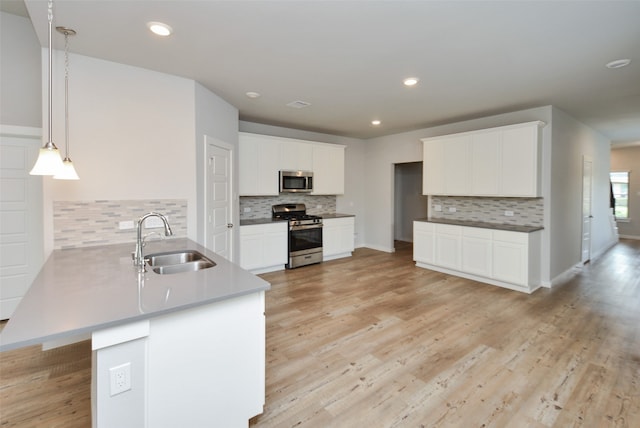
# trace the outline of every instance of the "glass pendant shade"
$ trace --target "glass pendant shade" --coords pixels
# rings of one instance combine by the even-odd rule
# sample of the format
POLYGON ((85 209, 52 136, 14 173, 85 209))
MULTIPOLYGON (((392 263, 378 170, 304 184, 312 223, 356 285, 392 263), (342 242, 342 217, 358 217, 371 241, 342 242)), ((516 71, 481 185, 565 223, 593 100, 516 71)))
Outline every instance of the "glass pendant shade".
POLYGON ((54 175, 60 172, 63 167, 63 162, 59 151, 55 145, 51 142, 47 142, 39 151, 39 154, 36 162, 29 175, 54 175))
POLYGON ((62 167, 57 174, 53 176, 54 179, 73 180, 79 180, 79 177, 76 172, 73 163, 70 158, 65 158, 62 162, 62 167))

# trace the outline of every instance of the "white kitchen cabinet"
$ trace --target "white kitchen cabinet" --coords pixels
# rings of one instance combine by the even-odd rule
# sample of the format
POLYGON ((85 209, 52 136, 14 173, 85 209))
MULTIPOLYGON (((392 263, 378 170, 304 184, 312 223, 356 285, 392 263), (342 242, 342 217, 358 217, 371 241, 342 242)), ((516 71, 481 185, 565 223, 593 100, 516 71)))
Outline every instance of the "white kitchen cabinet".
POLYGON ((536 231, 531 233, 508 231, 416 221, 414 225, 414 258, 417 266, 515 290, 531 293, 540 286, 540 249, 541 231, 536 231))
POLYGON ((279 196, 279 171, 283 170, 302 171, 310 171, 314 173, 314 195, 333 195, 344 194, 345 160, 345 146, 341 145, 316 142, 241 132, 239 136, 239 196, 279 196))
POLYGON ((468 167, 470 156, 470 143, 471 137, 467 135, 455 136, 424 140, 423 149, 423 194, 442 195, 463 195, 469 193, 469 172, 468 167))
POLYGON ((444 140, 440 139, 425 139, 423 142, 423 195, 445 195, 444 184, 444 155, 444 140))
POLYGON ((501 194, 506 196, 535 197, 541 196, 541 176, 540 171, 541 153, 539 141, 539 122, 533 122, 522 125, 510 127, 503 130, 502 138, 501 181, 501 194))
POLYGON ((327 218, 323 219, 323 261, 352 256, 354 249, 355 221, 355 217, 340 217, 338 218, 327 218))
POLYGON ((278 176, 280 156, 280 142, 278 138, 274 137, 245 133, 239 133, 239 196, 277 196, 279 192, 278 176))
POLYGON ((444 156, 443 162, 444 168, 444 191, 446 195, 465 195, 470 194, 470 168, 471 162, 470 155, 471 135, 458 135, 447 138, 444 142, 444 146, 443 150, 444 156))
POLYGON ((295 140, 281 138, 280 141, 280 155, 279 170, 296 171, 313 171, 313 145, 308 142, 295 140))
POLYGON ((493 235, 493 277, 498 280, 504 281, 524 286, 528 286, 528 266, 529 240, 528 235, 505 231, 494 231, 493 235))
POLYGON ((492 277, 492 231, 488 229, 462 227, 462 271, 473 274, 488 277, 492 277))
POLYGON ((461 269, 461 237, 462 227, 453 225, 435 224, 435 254, 436 264, 443 267, 457 270, 461 269))
POLYGON ((275 223, 248 225, 244 225, 240 227, 240 266, 254 273, 261 273, 284 269, 284 265, 288 262, 288 222, 277 222, 275 223))
POLYGON ((480 132, 472 135, 470 151, 470 155, 472 160, 470 170, 470 195, 498 195, 500 192, 501 173, 500 175, 502 133, 499 131, 494 131, 480 132))
POLYGON ((312 170, 314 174, 314 188, 312 194, 317 195, 335 195, 344 194, 345 156, 345 146, 330 144, 312 144, 313 164, 312 170))
POLYGON ((529 197, 541 197, 540 151, 540 127, 544 123, 537 121, 513 125, 423 139, 423 195, 529 197))
POLYGON ((435 263, 435 224, 421 221, 413 221, 413 255, 414 261, 431 264, 435 263))

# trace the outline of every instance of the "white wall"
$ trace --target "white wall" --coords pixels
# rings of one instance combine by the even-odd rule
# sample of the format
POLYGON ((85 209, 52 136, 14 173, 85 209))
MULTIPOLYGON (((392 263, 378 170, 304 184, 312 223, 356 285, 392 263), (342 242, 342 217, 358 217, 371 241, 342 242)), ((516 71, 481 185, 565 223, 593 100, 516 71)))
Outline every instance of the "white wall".
POLYGON ((582 224, 582 192, 583 160, 585 156, 593 160, 592 191, 592 216, 591 251, 592 257, 596 257, 616 242, 610 226, 610 187, 609 182, 610 160, 610 141, 604 137, 554 106, 553 111, 551 174, 549 229, 552 239, 549 263, 551 281, 581 262, 582 224))
POLYGON ((41 94, 43 87, 41 87, 41 49, 32 25, 29 19, 0 11, 0 124, 41 128, 41 94))
MULTIPOLYGON (((196 186, 197 202, 196 207, 197 224, 196 239, 203 247, 206 243, 205 232, 205 191, 204 187, 205 169, 205 136, 212 137, 234 147, 232 171, 232 224, 239 225, 238 171, 238 110, 218 96, 200 84, 195 82, 195 132, 196 138, 195 142, 196 152, 196 186)), ((232 260, 239 260, 239 227, 234 228, 233 251, 232 260)))
POLYGON ((618 222, 620 237, 640 239, 640 146, 631 146, 633 147, 614 148, 611 152, 611 171, 622 172, 626 171, 630 172, 629 179, 629 222, 618 222))
MULTIPOLYGON (((397 163, 422 161, 422 147, 421 138, 430 137, 530 121, 541 120, 549 124, 551 118, 551 106, 519 111, 467 121, 454 123, 366 140, 366 169, 368 173, 366 181, 366 205, 367 219, 365 231, 366 241, 366 246, 384 251, 393 251, 394 213, 394 198, 392 185, 393 181, 393 164, 397 163)), ((543 131, 543 155, 550 145, 550 132, 545 129, 543 131)))
POLYGON ((422 194, 423 174, 423 162, 414 162, 410 163, 396 164, 394 172, 394 188, 395 210, 394 219, 395 223, 394 240, 399 240, 407 242, 413 242, 413 221, 418 218, 426 218, 428 214, 428 196, 422 194))
POLYGON ((365 242, 364 237, 365 223, 369 222, 365 209, 365 183, 367 179, 365 165, 365 153, 366 143, 362 140, 328 134, 317 133, 244 121, 240 121, 240 131, 275 136, 336 144, 341 144, 347 146, 345 152, 345 194, 336 197, 336 211, 340 213, 352 214, 356 215, 355 228, 355 247, 362 247, 365 242))
MULTIPOLYGON (((194 81, 148 70, 84 56, 70 54, 69 106, 69 133, 71 157, 80 177, 80 181, 64 181, 44 177, 45 254, 49 254, 53 244, 52 222, 52 202, 56 200, 65 201, 91 200, 184 199, 188 200, 188 236, 195 240, 196 222, 196 176, 194 166, 196 162, 194 99, 194 81)), ((54 142, 64 151, 64 71, 64 52, 54 51, 54 123, 53 132, 54 142)), ((43 73, 46 77, 47 49, 42 49, 43 73)), ((42 100, 45 122, 46 118, 46 90, 42 100)))

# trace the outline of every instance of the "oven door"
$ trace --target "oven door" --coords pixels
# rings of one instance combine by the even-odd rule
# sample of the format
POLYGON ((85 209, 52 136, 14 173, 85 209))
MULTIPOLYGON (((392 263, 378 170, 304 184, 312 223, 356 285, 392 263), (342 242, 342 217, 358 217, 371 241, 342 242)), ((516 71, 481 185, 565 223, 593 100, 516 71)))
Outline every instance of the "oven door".
POLYGON ((289 261, 288 268, 293 268, 310 264, 321 262, 323 257, 322 248, 322 224, 313 224, 315 225, 291 226, 289 233, 289 261))

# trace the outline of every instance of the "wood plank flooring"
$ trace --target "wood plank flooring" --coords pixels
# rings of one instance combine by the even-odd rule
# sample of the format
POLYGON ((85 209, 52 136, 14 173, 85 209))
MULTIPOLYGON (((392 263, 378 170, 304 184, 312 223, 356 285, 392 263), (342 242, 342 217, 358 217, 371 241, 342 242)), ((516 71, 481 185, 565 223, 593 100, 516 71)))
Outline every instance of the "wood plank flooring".
MULTIPOLYGON (((250 427, 447 427, 579 427, 640 427, 640 241, 625 240, 593 263, 586 265, 572 281, 551 290, 542 289, 528 295, 415 267, 411 259, 411 244, 397 243, 394 255, 367 249, 357 249, 353 257, 261 276, 273 284, 267 295, 267 368, 265 413, 251 420, 250 427)), ((0 354, 0 427, 90 427, 90 343, 84 342, 44 353, 33 347, 0 354)))

